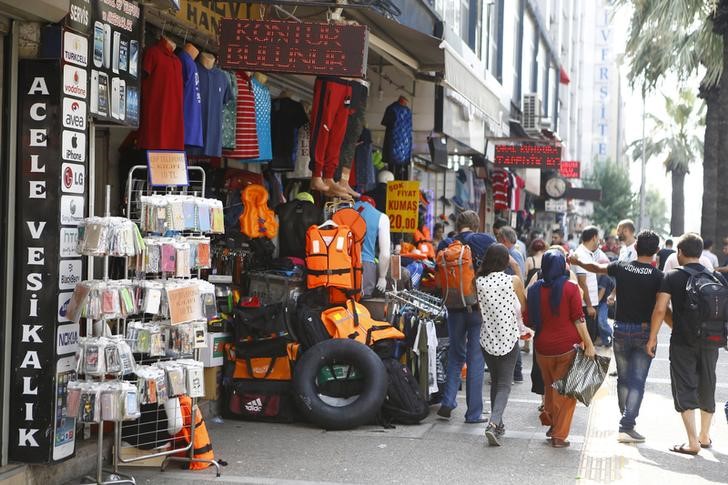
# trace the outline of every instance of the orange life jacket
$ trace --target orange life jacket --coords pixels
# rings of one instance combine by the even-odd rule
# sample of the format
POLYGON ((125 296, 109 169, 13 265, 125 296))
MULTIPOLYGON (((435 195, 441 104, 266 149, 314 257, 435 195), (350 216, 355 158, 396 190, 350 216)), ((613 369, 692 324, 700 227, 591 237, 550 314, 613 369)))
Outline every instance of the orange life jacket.
POLYGON ((353 339, 368 346, 380 340, 387 339, 404 339, 405 335, 389 323, 374 320, 366 307, 352 300, 348 300, 345 307, 333 307, 322 312, 321 317, 325 327, 333 338, 346 338, 353 339))
POLYGON ((329 289, 329 302, 333 304, 343 304, 350 298, 355 298, 358 302, 361 298, 363 271, 361 257, 362 244, 365 236, 367 227, 364 219, 358 211, 352 208, 345 208, 339 210, 333 214, 332 219, 335 223, 349 227, 354 238, 354 243, 351 250, 353 273, 353 288, 350 290, 344 290, 335 287, 329 289))
MULTIPOLYGON (((211 443, 204 419, 199 408, 195 407, 196 413, 195 428, 194 430, 193 457, 197 459, 214 460, 214 455, 211 443)), ((190 441, 190 433, 192 409, 192 399, 186 395, 180 395, 179 399, 182 412, 183 422, 183 426, 180 432, 175 435, 175 440, 182 442, 183 446, 189 445, 190 441)), ((189 463, 189 470, 201 470, 209 467, 212 463, 194 461, 189 463)), ((189 450, 184 452, 179 453, 178 456, 189 456, 189 450)))
POLYGON ((351 231, 347 226, 341 225, 329 228, 313 225, 307 230, 306 239, 306 253, 307 285, 309 289, 320 287, 336 287, 350 290, 354 289, 354 262, 353 253, 357 252, 354 246, 354 237, 351 231))
POLYGON ((243 205, 243 211, 239 219, 241 233, 251 238, 265 237, 269 239, 277 237, 279 225, 275 212, 268 207, 268 192, 262 185, 256 184, 251 184, 246 187, 241 194, 241 201, 243 205))
POLYGON ((435 259, 435 250, 430 232, 428 226, 423 226, 420 230, 416 230, 414 234, 414 242, 417 249, 429 259, 435 259))

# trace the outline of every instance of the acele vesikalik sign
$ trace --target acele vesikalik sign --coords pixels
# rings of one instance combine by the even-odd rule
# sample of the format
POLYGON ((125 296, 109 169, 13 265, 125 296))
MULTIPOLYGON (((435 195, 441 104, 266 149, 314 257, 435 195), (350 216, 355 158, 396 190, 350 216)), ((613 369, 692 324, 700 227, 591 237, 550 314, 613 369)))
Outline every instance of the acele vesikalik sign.
POLYGON ((223 19, 221 23, 220 40, 220 60, 222 68, 249 70, 264 72, 283 72, 300 74, 357 77, 364 77, 366 72, 367 54, 367 27, 361 26, 275 20, 259 20, 223 19))

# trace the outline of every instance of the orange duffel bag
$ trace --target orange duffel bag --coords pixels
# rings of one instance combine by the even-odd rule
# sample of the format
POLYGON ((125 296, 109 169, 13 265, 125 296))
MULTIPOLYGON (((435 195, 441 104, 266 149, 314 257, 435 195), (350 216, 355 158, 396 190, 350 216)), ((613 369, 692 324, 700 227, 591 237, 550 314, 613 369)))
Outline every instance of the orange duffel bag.
POLYGON ((374 320, 366 307, 353 300, 348 300, 345 307, 338 306, 330 308, 322 312, 321 317, 325 327, 333 338, 353 339, 366 345, 372 345, 380 340, 391 339, 404 339, 405 335, 400 331, 387 322, 374 320))

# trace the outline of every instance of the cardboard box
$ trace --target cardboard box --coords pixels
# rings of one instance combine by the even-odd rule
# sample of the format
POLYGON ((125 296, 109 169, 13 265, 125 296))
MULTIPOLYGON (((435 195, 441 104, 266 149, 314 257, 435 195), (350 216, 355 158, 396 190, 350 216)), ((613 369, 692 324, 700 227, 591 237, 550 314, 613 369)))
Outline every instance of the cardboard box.
POLYGON ((223 345, 226 343, 231 343, 233 338, 232 334, 224 332, 209 332, 207 335, 206 348, 200 349, 200 359, 203 363, 204 367, 215 367, 222 366, 224 362, 224 350, 223 345))
POLYGON ((210 367, 204 369, 204 376, 205 394, 204 399, 210 401, 216 401, 220 396, 222 380, 222 367, 218 366, 219 367, 210 367))

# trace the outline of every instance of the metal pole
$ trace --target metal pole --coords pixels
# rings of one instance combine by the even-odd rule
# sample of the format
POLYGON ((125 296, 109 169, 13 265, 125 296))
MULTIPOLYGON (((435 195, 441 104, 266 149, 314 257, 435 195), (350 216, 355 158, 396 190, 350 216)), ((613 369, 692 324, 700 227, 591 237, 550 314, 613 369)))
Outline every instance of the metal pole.
POLYGON ((645 132, 646 128, 646 98, 645 85, 643 84, 642 94, 643 100, 642 127, 642 145, 641 168, 641 179, 639 201, 640 206, 639 209, 639 226, 640 230, 644 229, 645 218, 646 180, 646 166, 647 162, 646 153, 646 136, 645 132))

